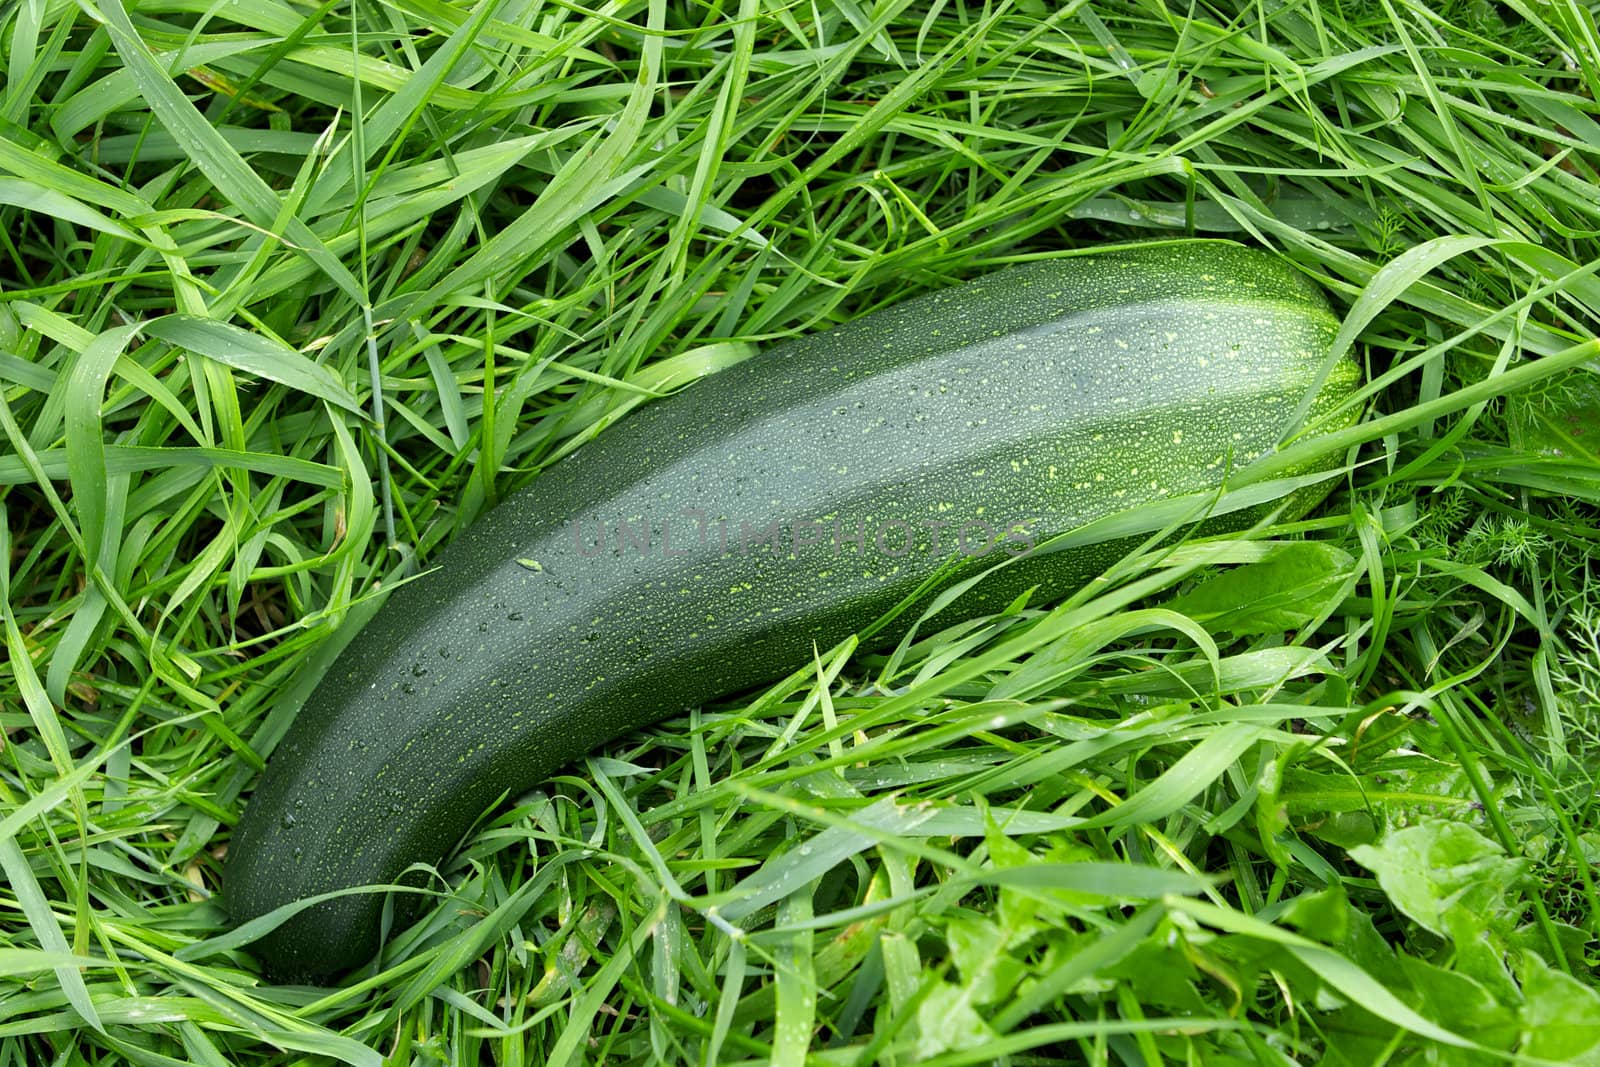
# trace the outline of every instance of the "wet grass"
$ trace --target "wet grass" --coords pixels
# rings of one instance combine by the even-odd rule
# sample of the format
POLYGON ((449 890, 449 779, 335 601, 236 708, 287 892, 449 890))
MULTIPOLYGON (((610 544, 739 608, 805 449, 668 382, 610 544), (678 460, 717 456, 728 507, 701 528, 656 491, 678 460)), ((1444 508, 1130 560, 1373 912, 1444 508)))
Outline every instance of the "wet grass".
POLYGON ((235 2, 72 5, 29 0, 0 15, 0 558, 7 658, 0 668, 0 1067, 46 1063, 1282 1063, 1600 1062, 1600 991, 1596 987, 1600 606, 1590 555, 1600 539, 1596 322, 1600 320, 1600 35, 1582 3, 1057 4, 545 4, 235 2), (1127 559, 1104 590, 870 654, 825 650, 812 672, 633 737, 497 811, 430 883, 438 897, 425 921, 337 989, 270 985, 225 919, 219 858, 262 763, 375 582, 413 570, 488 506, 625 413, 773 342, 1014 261, 1110 241, 1190 234, 1231 237, 1278 251, 1327 287, 1370 382, 1338 490, 1309 519, 1187 554, 1127 559), (1244 607, 1313 572, 1270 630, 1244 607))

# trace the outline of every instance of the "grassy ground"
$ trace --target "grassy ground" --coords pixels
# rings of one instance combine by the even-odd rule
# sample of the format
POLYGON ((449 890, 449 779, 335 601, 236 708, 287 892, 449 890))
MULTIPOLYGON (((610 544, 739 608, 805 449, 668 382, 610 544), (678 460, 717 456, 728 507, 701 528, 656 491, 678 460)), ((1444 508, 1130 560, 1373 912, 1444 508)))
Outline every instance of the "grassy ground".
POLYGON ((0 668, 0 1064, 528 1063, 1600 1063, 1596 775, 1600 738, 1600 594, 1589 556, 1600 539, 1600 383, 1592 361, 1600 312, 1600 33, 1579 0, 1178 3, 671 2, 191 0, 19 0, 0 16, 0 562, 7 660, 0 668), (784 338, 1016 260, 1114 240, 1194 232, 1275 248, 1327 286, 1372 383, 1339 489, 1312 518, 1232 547, 1233 564, 1187 575, 1144 558, 1067 615, 1042 606, 884 654, 824 653, 815 678, 706 709, 624 742, 501 811, 438 874, 434 910, 376 966, 331 989, 267 984, 214 896, 230 826, 340 623, 375 580, 417 565, 489 504, 634 406, 784 338), (1289 591, 1265 622, 1258 603, 1270 589, 1289 591))

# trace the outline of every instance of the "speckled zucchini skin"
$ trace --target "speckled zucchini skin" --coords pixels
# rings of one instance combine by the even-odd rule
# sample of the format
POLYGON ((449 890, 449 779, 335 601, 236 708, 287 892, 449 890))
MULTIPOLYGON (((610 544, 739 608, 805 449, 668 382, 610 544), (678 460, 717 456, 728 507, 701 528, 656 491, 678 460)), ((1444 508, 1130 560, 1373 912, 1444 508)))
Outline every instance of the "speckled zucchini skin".
MULTIPOLYGON (((245 921, 310 893, 393 880, 409 862, 439 860, 499 795, 529 787, 615 736, 788 672, 892 607, 950 556, 959 524, 985 520, 996 533, 1026 519, 1032 541, 1153 498, 1217 485, 1225 471, 1268 450, 1314 377, 1338 324, 1318 289, 1275 258, 1227 242, 1193 241, 1030 264, 905 302, 825 333, 782 344, 626 418, 505 501, 450 545, 431 574, 398 590, 320 682, 254 793, 229 845, 223 891, 234 920, 245 921), (597 523, 629 522, 632 540, 596 551, 597 523), (784 523, 778 552, 739 535, 784 523), (873 532, 904 521, 918 540, 910 552, 897 525, 880 550, 873 532), (800 538, 822 543, 794 549, 794 523, 812 521, 800 538), (923 520, 946 522, 940 552, 923 520), (637 548, 644 522, 652 528, 648 553, 637 548), (846 538, 864 525, 865 545, 846 538)), ((325 976, 366 960, 375 949, 381 896, 361 893, 310 908, 256 944, 257 951, 279 977, 325 976)), ((1094 575, 1105 559, 1073 552, 1025 555, 947 610, 942 622, 995 609, 1032 584, 1057 597, 1094 575)), ((1314 411, 1324 411, 1355 387, 1359 371, 1348 362, 1325 384, 1314 411)), ((1016 527, 1010 543, 972 560, 964 574, 990 566, 1026 545, 1016 527)), ((983 544, 983 529, 972 527, 968 551, 983 544)))

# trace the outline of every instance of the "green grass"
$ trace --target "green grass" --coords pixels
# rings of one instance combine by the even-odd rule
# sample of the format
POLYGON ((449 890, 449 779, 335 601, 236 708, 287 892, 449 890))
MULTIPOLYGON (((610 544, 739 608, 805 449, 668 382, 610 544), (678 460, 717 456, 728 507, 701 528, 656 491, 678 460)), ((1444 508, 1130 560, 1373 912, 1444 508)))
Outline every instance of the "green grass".
POLYGON ((0 13, 0 560, 7 658, 0 668, 0 1064, 539 1063, 1600 1063, 1598 763, 1600 759, 1600 385, 1600 32, 1582 1, 1107 3, 550 3, 23 0, 0 13), (218 903, 220 856, 261 764, 377 583, 413 571, 493 502, 636 406, 788 337, 1008 263, 1109 241, 1194 232, 1276 249, 1326 285, 1371 381, 1338 490, 1305 522, 1123 562, 1110 581, 1057 610, 1042 604, 878 652, 823 649, 809 673, 630 738, 486 817, 476 838, 430 878, 428 916, 338 989, 269 985, 218 903), (1284 612, 1264 621, 1253 605, 1293 576, 1284 612))

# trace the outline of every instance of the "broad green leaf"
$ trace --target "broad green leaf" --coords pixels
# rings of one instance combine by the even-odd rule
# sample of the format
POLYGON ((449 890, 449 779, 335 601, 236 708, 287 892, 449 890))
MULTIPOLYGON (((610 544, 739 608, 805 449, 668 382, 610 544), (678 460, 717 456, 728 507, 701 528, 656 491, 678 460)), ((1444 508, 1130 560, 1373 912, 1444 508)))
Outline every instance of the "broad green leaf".
POLYGON ((1337 947, 1350 933, 1350 904, 1342 886, 1337 884, 1323 890, 1303 893, 1285 902, 1275 917, 1277 921, 1286 923, 1308 938, 1337 947))
POLYGON ((1118 925, 1108 934, 1103 933, 1021 990, 1020 995, 994 1017, 994 1027, 1003 1034, 1078 984, 1127 958, 1156 928, 1167 912, 1161 904, 1151 904, 1118 925))
POLYGON ((1265 559, 1223 571, 1171 601, 1166 607, 1204 624, 1210 629, 1241 635, 1276 633, 1294 630, 1330 610, 1355 568, 1354 556, 1339 547, 1319 542, 1282 542, 1265 559))
POLYGON ((1011 933, 992 921, 983 918, 958 916, 945 926, 952 959, 959 973, 962 991, 970 1003, 980 1005, 997 1003, 1008 996, 1026 973, 1023 964, 1009 954, 1011 933))
POLYGON ((1525 393, 1511 409, 1513 430, 1518 431, 1519 447, 1555 457, 1568 458, 1600 467, 1600 375, 1575 370, 1555 380, 1549 388, 1525 393))
POLYGON ((1525 1055, 1577 1067, 1595 1067, 1600 1064, 1600 995, 1593 986, 1551 968, 1532 953, 1525 955, 1521 974, 1524 1002, 1521 1012, 1523 1040, 1518 1051, 1525 1055))
POLYGON ((1387 897, 1409 918, 1441 937, 1449 935, 1448 912, 1460 910, 1480 916, 1485 924, 1503 906, 1501 899, 1511 881, 1521 873, 1521 863, 1506 858, 1500 846, 1461 822, 1430 820, 1389 833, 1376 845, 1362 845, 1350 850, 1350 857, 1374 872, 1387 897))
POLYGON ((1397 961, 1416 992, 1415 1005, 1432 1019, 1487 1046, 1509 1048, 1515 1043, 1518 1027, 1517 1004, 1460 971, 1401 954, 1397 961))
POLYGON ((939 982, 918 1005, 917 1015, 918 1031, 917 1053, 920 1058, 930 1058, 946 1051, 980 1049, 993 1041, 996 1035, 978 1012, 967 989, 949 982, 939 982))

